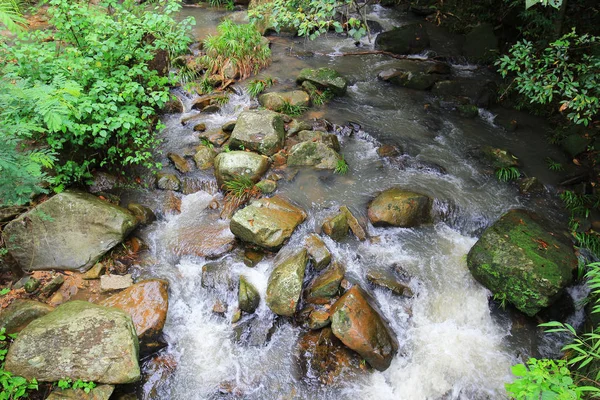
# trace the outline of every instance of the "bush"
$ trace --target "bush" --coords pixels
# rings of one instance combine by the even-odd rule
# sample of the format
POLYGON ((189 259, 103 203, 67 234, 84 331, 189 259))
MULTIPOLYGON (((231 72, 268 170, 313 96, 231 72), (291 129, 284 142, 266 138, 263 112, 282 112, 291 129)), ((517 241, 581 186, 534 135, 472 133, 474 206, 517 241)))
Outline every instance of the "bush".
POLYGON ((172 56, 185 52, 191 39, 187 36, 192 20, 177 23, 172 16, 181 7, 175 0, 161 0, 151 8, 136 5, 131 1, 106 3, 98 6, 64 0, 50 0, 50 24, 56 27, 56 32, 40 31, 23 33, 11 46, 0 44, 0 71, 3 75, 2 90, 12 93, 14 98, 3 96, 0 118, 4 130, 11 128, 9 133, 2 134, 19 141, 30 140, 47 147, 47 154, 59 154, 52 183, 60 188, 69 183, 89 177, 92 169, 99 167, 120 171, 127 165, 154 166, 151 151, 156 145, 155 129, 160 127, 157 114, 170 98, 169 87, 175 80, 150 67, 159 59, 166 61, 172 56))

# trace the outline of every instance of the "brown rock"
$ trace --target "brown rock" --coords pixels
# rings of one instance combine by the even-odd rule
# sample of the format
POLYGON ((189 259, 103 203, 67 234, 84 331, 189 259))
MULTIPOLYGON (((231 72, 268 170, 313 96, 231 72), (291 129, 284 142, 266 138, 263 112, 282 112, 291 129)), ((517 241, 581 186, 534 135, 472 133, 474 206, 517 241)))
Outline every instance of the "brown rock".
POLYGON ((425 222, 429 222, 431 218, 431 214, 432 200, 427 196, 422 194, 404 190, 397 188, 393 188, 385 191, 378 195, 370 204, 368 210, 368 216, 373 225, 378 226, 384 226, 389 225, 401 227, 415 227, 425 222))
POLYGON ((341 212, 336 215, 325 220, 322 226, 322 231, 333 239, 337 241, 341 240, 348 235, 349 226, 347 216, 345 212, 341 212))
POLYGON ((168 157, 174 165, 177 170, 182 173, 186 173, 190 172, 190 168, 187 162, 184 158, 177 154, 173 153, 168 153, 168 157))
POLYGON ((377 149, 377 154, 381 157, 385 157, 383 158, 389 157, 393 157, 397 156, 401 153, 400 152, 397 147, 392 145, 386 144, 383 145, 377 149))
POLYGON ((405 283, 402 282, 390 273, 385 273, 378 271, 369 271, 367 274, 367 281, 373 285, 385 288, 391 290, 394 294, 407 296, 408 297, 412 297, 413 293, 409 286, 405 283))
POLYGON ((315 310, 310 313, 309 318, 308 325, 311 330, 315 330, 320 329, 330 324, 330 316, 327 311, 319 310, 315 310))
POLYGON ((197 123, 193 128, 193 130, 198 132, 202 132, 206 131, 206 124, 204 123, 197 123))
POLYGON ((325 244, 318 235, 314 234, 310 234, 305 240, 305 246, 308 252, 310 258, 313 264, 313 267, 317 270, 321 270, 328 266, 331 261, 331 254, 325 244))
POLYGON ((334 263, 313 280, 308 286, 307 291, 306 301, 312 303, 323 304, 329 302, 330 299, 338 295, 341 281, 344 277, 345 270, 343 266, 337 262, 334 263))
POLYGON ((366 240, 367 236, 365 230, 361 225, 358 220, 348 208, 345 205, 339 208, 341 212, 345 213, 347 220, 349 226, 354 235, 361 241, 366 240))

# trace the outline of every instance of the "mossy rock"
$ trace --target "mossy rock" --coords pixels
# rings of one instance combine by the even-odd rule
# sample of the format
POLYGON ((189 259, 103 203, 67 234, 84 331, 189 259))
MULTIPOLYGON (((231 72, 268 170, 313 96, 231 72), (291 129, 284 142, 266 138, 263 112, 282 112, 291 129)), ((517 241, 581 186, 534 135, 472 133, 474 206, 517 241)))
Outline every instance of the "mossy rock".
POLYGON ((290 255, 278 263, 269 277, 266 296, 266 301, 269 308, 276 314, 284 316, 293 316, 300 299, 305 272, 308 261, 307 249, 303 248, 298 251, 290 255))
POLYGON ((321 142, 306 141, 294 145, 290 151, 288 159, 288 166, 313 166, 318 169, 335 169, 342 158, 338 153, 326 144, 321 142))
POLYGON ((468 253, 467 262, 472 275, 498 298, 506 300, 528 316, 532 316, 550 305, 559 298, 565 288, 573 282, 573 275, 578 263, 572 247, 560 241, 543 227, 535 216, 523 210, 511 210, 485 231, 482 236, 468 253))
POLYGON ((300 86, 303 82, 307 81, 322 89, 329 89, 334 94, 340 96, 344 95, 346 91, 348 83, 346 79, 333 69, 329 68, 323 68, 313 69, 307 68, 302 70, 296 80, 300 86))

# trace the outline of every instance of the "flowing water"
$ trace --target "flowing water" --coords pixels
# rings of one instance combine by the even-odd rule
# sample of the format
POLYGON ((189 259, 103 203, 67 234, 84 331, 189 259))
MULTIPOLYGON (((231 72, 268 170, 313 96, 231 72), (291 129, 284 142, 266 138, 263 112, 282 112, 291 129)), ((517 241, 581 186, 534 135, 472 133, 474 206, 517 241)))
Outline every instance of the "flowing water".
MULTIPOLYGON (((317 230, 324 218, 345 204, 364 219, 368 201, 379 191, 397 185, 435 197, 433 225, 411 229, 367 227, 371 240, 360 242, 352 236, 340 243, 324 238, 335 259, 345 265, 349 279, 368 289, 365 277, 367 271, 400 267, 409 275, 414 298, 397 297, 382 289, 370 289, 400 342, 400 349, 388 370, 357 375, 348 374, 329 387, 299 378, 293 355, 300 328, 287 321, 277 320, 264 303, 267 281, 275 256, 268 256, 254 268, 247 267, 236 249, 224 257, 231 266, 233 281, 242 273, 257 287, 263 298, 254 318, 245 317, 254 334, 244 343, 239 343, 231 323, 237 292, 221 285, 209 290, 201 286, 201 267, 209 261, 199 257, 176 257, 169 249, 170 231, 197 217, 214 199, 219 199, 211 172, 192 172, 192 176, 207 190, 183 196, 180 215, 166 213, 143 232, 155 261, 137 273, 141 276, 160 276, 171 283, 168 320, 164 330, 168 345, 166 351, 177 360, 177 367, 166 383, 152 391, 143 388, 141 397, 157 399, 203 399, 224 398, 269 399, 504 399, 504 382, 511 380, 510 366, 528 355, 556 351, 557 343, 539 340, 541 335, 525 321, 516 325, 508 312, 497 309, 490 301, 490 293, 472 278, 466 266, 466 255, 483 230, 509 209, 520 207, 537 211, 554 220, 562 217, 551 193, 554 182, 539 154, 562 157, 544 142, 538 120, 520 127, 518 133, 507 133, 494 126, 491 112, 481 109, 481 119, 461 119, 452 113, 424 107, 433 101, 431 94, 393 87, 376 79, 377 72, 396 62, 378 55, 342 56, 344 52, 357 51, 353 40, 332 35, 310 42, 300 39, 273 37, 273 64, 260 75, 276 77, 281 89, 294 87, 294 78, 302 68, 332 66, 351 81, 347 95, 332 101, 326 108, 312 109, 307 117, 324 118, 341 125, 351 121, 361 128, 339 133, 342 152, 351 169, 344 176, 302 168, 292 180, 279 182, 278 194, 289 199, 307 211, 308 217, 281 252, 301 246, 306 235, 317 230), (521 196, 515 186, 499 182, 473 156, 473 150, 485 143, 508 148, 527 162, 525 172, 544 180, 550 193, 532 198, 521 196), (405 155, 390 161, 381 159, 375 151, 382 142, 402 146, 405 155), (230 304, 224 318, 212 312, 216 297, 230 304), (224 387, 232 388, 230 394, 223 395, 224 387)), ((166 116, 163 150, 182 153, 199 142, 196 133, 180 124, 181 115, 166 116)), ((221 112, 201 119, 211 130, 234 118, 254 102, 244 93, 234 95, 221 112)), ((212 32, 223 12, 191 7, 183 12, 198 19, 197 36, 212 32)), ((388 28, 398 24, 396 16, 376 7, 369 16, 388 28)), ((160 205, 162 193, 152 191, 134 195, 151 205, 160 205)), ((486 74, 471 66, 455 65, 454 74, 486 74)), ((364 39, 360 49, 369 49, 371 45, 364 39)))

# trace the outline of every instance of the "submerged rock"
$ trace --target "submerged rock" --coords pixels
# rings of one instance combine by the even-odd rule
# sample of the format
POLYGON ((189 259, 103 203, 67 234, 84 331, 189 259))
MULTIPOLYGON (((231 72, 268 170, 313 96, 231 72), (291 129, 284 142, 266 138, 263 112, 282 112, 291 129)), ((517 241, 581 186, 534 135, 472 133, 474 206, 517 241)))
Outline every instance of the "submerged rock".
POLYGON ((337 337, 347 346, 359 354, 374 368, 380 371, 387 370, 398 348, 398 343, 396 338, 388 324, 370 304, 364 292, 357 286, 353 286, 330 309, 332 333, 337 337))
POLYGON ((313 268, 317 270, 321 270, 327 267, 331 261, 331 254, 324 242, 323 242, 319 236, 315 234, 310 234, 305 240, 305 246, 308 252, 309 257, 313 264, 313 268))
POLYGON ((252 152, 240 151, 221 152, 214 160, 215 170, 215 175, 220 188, 225 182, 235 180, 241 177, 247 178, 255 183, 259 181, 261 177, 269 168, 269 157, 252 152))
POLYGON ((397 54, 412 54, 419 53, 429 47, 430 43, 429 35, 422 23, 416 22, 392 29, 392 30, 380 33, 375 40, 375 47, 380 50, 391 52, 397 54))
POLYGON ((12 344, 6 357, 5 369, 13 374, 30 379, 35 378, 39 381, 52 382, 67 378, 74 380, 94 381, 98 383, 119 384, 135 382, 141 377, 138 362, 138 340, 131 318, 124 311, 92 304, 84 301, 71 301, 60 306, 50 313, 32 322, 22 331, 12 344))
POLYGON ((523 210, 511 210, 485 231, 481 237, 468 253, 467 260, 469 269, 475 278, 499 298, 504 299, 529 316, 533 316, 544 308, 550 306, 562 293, 565 288, 573 282, 573 275, 578 263, 572 247, 560 241, 542 226, 536 216, 523 210))
POLYGON ((413 292, 407 284, 401 281, 391 273, 386 273, 379 271, 372 270, 368 272, 366 276, 369 283, 375 286, 383 287, 383 288, 391 290, 394 294, 401 295, 409 297, 413 296, 413 292))
POLYGON ((306 81, 311 83, 321 89, 329 89, 334 94, 340 96, 345 94, 348 83, 346 79, 333 69, 324 67, 324 68, 312 69, 308 68, 302 70, 296 80, 299 85, 306 81))
POLYGON ((241 240, 269 249, 279 249, 292 234, 294 230, 306 217, 305 212, 277 195, 271 198, 264 198, 253 201, 250 205, 236 212, 231 219, 230 228, 232 233, 241 240))
POLYGON ((25 328, 29 323, 49 313, 55 309, 49 305, 33 300, 17 299, 0 313, 0 328, 5 328, 6 333, 10 334, 19 332, 25 328))
POLYGON ((124 209, 106 202, 90 194, 70 190, 59 194, 40 204, 30 211, 13 220, 5 227, 3 234, 8 251, 24 270, 60 269, 86 271, 104 254, 124 239, 137 225, 137 220, 131 213, 124 209))
POLYGON ((342 158, 338 153, 326 144, 321 142, 306 141, 294 145, 291 149, 288 158, 288 166, 313 166, 318 169, 335 169, 342 158))
POLYGON ((248 313, 252 313, 256 310, 259 305, 260 301, 260 296, 256 288, 250 283, 247 280, 244 276, 240 276, 239 280, 238 295, 238 305, 239 309, 243 311, 248 313))
POLYGON ((241 113, 238 119, 231 135, 231 147, 236 148, 243 146, 247 149, 269 156, 273 155, 283 147, 285 138, 284 123, 281 115, 275 112, 267 110, 259 110, 257 111, 246 111, 241 113))
POLYGON ((266 300, 268 307, 276 314, 284 316, 293 316, 299 303, 306 266, 308 262, 307 250, 303 248, 285 258, 276 265, 268 280, 266 300))
POLYGON ((370 204, 368 210, 368 216, 373 225, 380 226, 384 226, 389 225, 401 227, 414 227, 431 220, 431 213, 432 201, 428 196, 421 194, 397 188, 393 188, 385 191, 378 195, 370 204))

